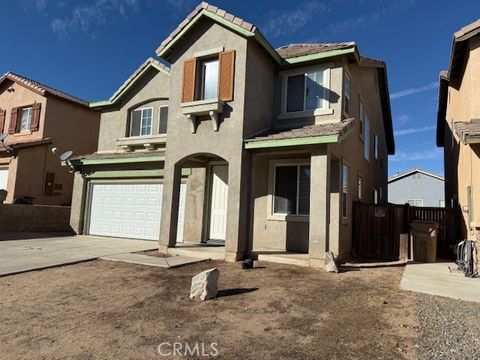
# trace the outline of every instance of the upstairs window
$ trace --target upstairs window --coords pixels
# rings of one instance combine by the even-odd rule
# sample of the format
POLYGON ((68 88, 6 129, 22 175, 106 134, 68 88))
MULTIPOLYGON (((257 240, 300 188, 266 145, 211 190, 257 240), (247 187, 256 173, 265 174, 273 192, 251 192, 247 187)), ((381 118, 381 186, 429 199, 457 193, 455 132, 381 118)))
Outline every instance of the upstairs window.
POLYGON ((374 134, 374 153, 375 159, 378 159, 379 157, 379 139, 377 134, 375 132, 374 134))
POLYGON ((129 136, 146 136, 151 135, 152 125, 152 120, 153 108, 144 108, 133 110, 131 113, 130 128, 130 132, 129 136))
POLYGON ((369 119, 366 117, 365 116, 364 123, 364 156, 367 161, 369 161, 370 157, 370 128, 369 119))
POLYGON ((160 107, 159 122, 159 134, 165 134, 167 133, 168 113, 168 106, 162 106, 160 107))
POLYGON ((289 113, 321 109, 325 108, 326 99, 325 80, 325 70, 321 70, 312 72, 289 76, 287 77, 286 94, 286 112, 289 113))
POLYGON ((181 97, 182 104, 200 100, 208 100, 217 99, 227 102, 233 100, 234 84, 235 50, 231 50, 201 57, 195 57, 184 61, 183 66, 183 79, 181 97))
POLYGON ((200 83, 198 87, 201 92, 197 96, 199 100, 204 100, 213 99, 217 98, 218 83, 219 71, 219 62, 218 58, 214 59, 200 61, 200 78, 199 76, 200 83))
POLYGON ((364 126, 366 115, 365 111, 365 107, 362 101, 360 100, 359 116, 360 122, 360 128, 359 132, 361 137, 363 138, 364 134, 364 126))
POLYGON ((20 111, 20 121, 18 127, 18 132, 28 132, 31 130, 32 116, 32 107, 25 107, 27 108, 22 108, 20 111))
POLYGON ((363 199, 363 178, 360 176, 358 176, 358 197, 359 201, 362 201, 363 199))
POLYGON ((344 112, 347 116, 348 115, 350 114, 351 100, 351 82, 350 78, 346 72, 344 74, 344 112))
POLYGON ((299 215, 309 215, 310 195, 310 165, 276 165, 275 170, 273 212, 276 214, 299 215))

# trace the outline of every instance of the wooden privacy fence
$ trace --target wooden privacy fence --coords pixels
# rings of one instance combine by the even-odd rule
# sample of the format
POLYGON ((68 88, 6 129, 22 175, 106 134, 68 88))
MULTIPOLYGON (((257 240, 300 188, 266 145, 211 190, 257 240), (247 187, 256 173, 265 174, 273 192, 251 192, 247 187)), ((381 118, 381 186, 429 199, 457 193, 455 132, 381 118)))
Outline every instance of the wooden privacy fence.
POLYGON ((454 208, 434 208, 412 207, 408 205, 382 204, 370 204, 353 202, 352 254, 355 256, 389 260, 398 260, 405 257, 408 252, 408 235, 410 231, 410 223, 414 220, 425 220, 438 222, 439 226, 437 241, 437 257, 453 257, 453 246, 458 242, 454 208))

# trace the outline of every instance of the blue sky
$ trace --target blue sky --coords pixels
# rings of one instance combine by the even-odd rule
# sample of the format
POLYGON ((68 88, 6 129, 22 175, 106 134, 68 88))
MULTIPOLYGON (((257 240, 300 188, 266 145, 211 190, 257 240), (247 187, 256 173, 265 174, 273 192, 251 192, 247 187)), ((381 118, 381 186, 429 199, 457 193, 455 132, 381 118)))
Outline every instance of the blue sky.
MULTIPOLYGON (((258 26, 274 47, 295 42, 321 42, 356 41, 362 54, 387 61, 396 143, 396 155, 389 158, 389 173, 402 172, 415 166, 443 175, 442 150, 435 147, 435 134, 438 72, 447 67, 453 32, 478 18, 480 14, 480 1, 414 0, 373 0, 227 1, 219 0, 212 3, 258 26)), ((153 54, 157 46, 199 2, 190 0, 85 0, 81 1, 67 0, 0 0, 1 45, 0 72, 13 71, 88 100, 107 99, 140 63, 153 54)))

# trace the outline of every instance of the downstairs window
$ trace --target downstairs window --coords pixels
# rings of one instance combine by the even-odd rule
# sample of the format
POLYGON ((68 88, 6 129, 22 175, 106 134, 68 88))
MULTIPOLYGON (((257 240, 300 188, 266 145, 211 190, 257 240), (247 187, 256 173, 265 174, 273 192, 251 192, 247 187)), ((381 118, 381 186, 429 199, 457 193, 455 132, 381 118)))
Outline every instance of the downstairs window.
POLYGON ((310 165, 277 165, 275 169, 274 194, 273 209, 274 214, 301 215, 309 215, 310 195, 310 165))

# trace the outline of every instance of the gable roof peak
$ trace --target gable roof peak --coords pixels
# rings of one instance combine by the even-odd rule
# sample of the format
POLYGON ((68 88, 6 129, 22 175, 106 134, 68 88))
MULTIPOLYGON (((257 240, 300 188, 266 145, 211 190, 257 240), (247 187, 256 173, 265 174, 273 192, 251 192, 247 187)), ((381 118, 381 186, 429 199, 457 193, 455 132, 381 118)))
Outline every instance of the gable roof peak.
POLYGON ((39 82, 13 72, 9 71, 3 75, 0 79, 0 83, 7 79, 11 81, 15 82, 28 88, 42 95, 42 96, 49 95, 83 106, 88 107, 89 103, 84 100, 64 92, 43 84, 39 82))

